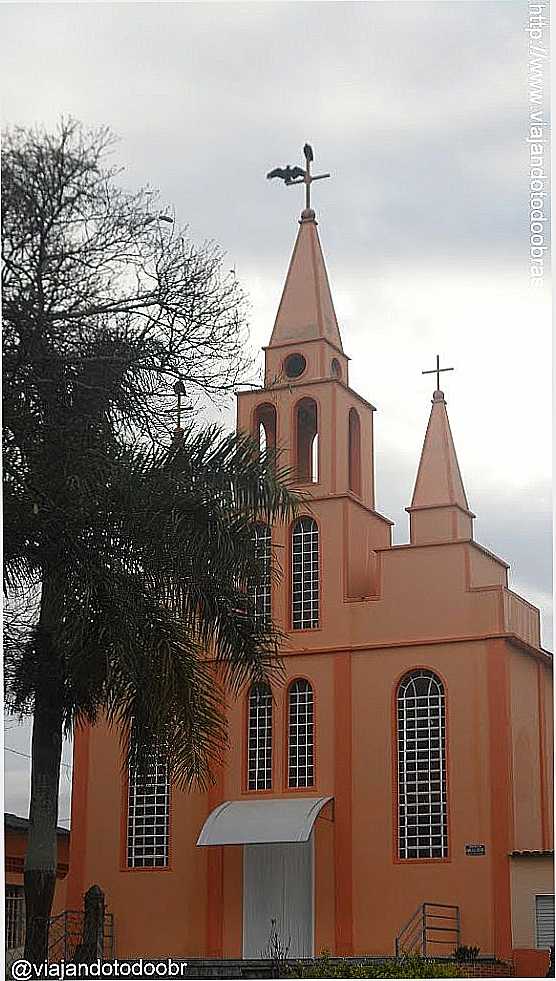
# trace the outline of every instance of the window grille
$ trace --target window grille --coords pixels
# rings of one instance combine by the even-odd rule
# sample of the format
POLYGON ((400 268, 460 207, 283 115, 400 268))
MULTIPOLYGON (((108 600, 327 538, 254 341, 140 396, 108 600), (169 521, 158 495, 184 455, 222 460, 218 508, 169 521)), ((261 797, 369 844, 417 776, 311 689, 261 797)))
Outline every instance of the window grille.
POLYGON ((152 867, 164 867, 168 866, 170 785, 168 767, 163 754, 155 751, 140 770, 132 765, 129 770, 128 793, 127 854, 127 864, 129 868, 152 867))
POLYGON ((253 685, 249 694, 248 747, 248 790, 266 790, 272 788, 272 696, 270 688, 265 685, 253 685))
POLYGON ((298 679, 291 686, 289 690, 288 747, 288 785, 293 788, 314 786, 314 729, 313 722, 314 708, 313 689, 309 682, 303 679, 298 679))
POLYGON ((399 685, 397 701, 398 777, 398 854, 401 859, 444 858, 448 852, 445 730, 445 696, 443 686, 439 678, 428 670, 420 669, 407 674, 399 685))
POLYGON ((6 949, 10 949, 22 947, 25 941, 25 902, 23 886, 15 885, 6 885, 5 890, 5 945, 6 949))
POLYGON ((318 527, 314 519, 307 517, 302 517, 294 524, 292 535, 292 623, 293 629, 315 628, 319 626, 319 536, 318 527))
POLYGON ((554 946, 555 940, 555 904, 554 895, 536 895, 535 900, 536 926, 536 946, 540 949, 546 949, 554 946))
POLYGON ((253 603, 254 615, 256 623, 262 626, 269 626, 271 616, 271 534, 270 527, 265 524, 256 524, 254 528, 253 537, 255 548, 255 556, 260 568, 260 577, 258 583, 251 589, 251 596, 253 603))

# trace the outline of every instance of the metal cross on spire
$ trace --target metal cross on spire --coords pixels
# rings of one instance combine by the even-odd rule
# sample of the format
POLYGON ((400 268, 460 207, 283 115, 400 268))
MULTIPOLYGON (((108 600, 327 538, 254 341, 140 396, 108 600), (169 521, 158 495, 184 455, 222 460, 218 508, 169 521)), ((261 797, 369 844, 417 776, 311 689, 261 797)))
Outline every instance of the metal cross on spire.
POLYGON ((277 177, 283 180, 287 186, 305 183, 305 205, 306 209, 311 209, 310 190, 312 182, 332 176, 328 173, 317 175, 311 175, 311 164, 314 158, 312 147, 307 142, 303 148, 306 164, 306 168, 287 166, 283 168, 276 168, 267 174, 267 179, 271 179, 277 177))
POLYGON ((436 368, 424 371, 422 371, 422 374, 429 374, 431 373, 436 374, 436 390, 439 391, 440 389, 440 375, 442 372, 454 370, 454 367, 446 368, 440 368, 440 358, 438 354, 436 357, 436 368))

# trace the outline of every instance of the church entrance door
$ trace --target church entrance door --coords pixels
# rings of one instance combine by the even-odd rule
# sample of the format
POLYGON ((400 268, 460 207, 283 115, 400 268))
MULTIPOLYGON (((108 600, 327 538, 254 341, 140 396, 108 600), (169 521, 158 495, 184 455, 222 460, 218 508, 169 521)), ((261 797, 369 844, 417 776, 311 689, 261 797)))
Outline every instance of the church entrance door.
POLYGON ((313 836, 306 842, 244 845, 243 926, 243 958, 276 957, 313 957, 313 836))

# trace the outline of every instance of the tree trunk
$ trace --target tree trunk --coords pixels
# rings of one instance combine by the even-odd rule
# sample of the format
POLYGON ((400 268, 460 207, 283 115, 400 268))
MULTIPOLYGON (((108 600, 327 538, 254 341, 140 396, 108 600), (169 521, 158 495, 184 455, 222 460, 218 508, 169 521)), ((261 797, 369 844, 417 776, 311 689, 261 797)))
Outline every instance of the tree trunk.
POLYGON ((24 876, 26 919, 25 958, 36 965, 45 962, 48 952, 48 931, 56 879, 57 853, 57 827, 59 783, 63 731, 62 686, 59 675, 57 658, 49 641, 48 620, 53 607, 48 601, 48 590, 43 583, 40 620, 37 635, 38 668, 34 710, 31 756, 31 794, 29 814, 29 828, 24 876))

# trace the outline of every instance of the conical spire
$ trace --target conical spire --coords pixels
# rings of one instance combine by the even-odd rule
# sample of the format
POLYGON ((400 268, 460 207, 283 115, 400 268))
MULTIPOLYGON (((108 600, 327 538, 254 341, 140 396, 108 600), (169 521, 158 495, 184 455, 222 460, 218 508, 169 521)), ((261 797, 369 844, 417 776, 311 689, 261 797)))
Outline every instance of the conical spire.
POLYGON ((408 509, 411 517, 411 540, 415 543, 440 540, 454 540, 472 537, 472 513, 469 508, 452 436, 443 392, 438 390, 434 392, 432 406, 418 469, 411 505, 408 509))
POLYGON ((306 208, 301 215, 300 225, 270 342, 270 347, 293 342, 325 338, 342 352, 342 344, 315 218, 315 211, 306 208))
POLYGON ((452 436, 443 392, 436 390, 434 395, 411 504, 411 507, 427 507, 443 505, 455 505, 469 510, 452 436))

